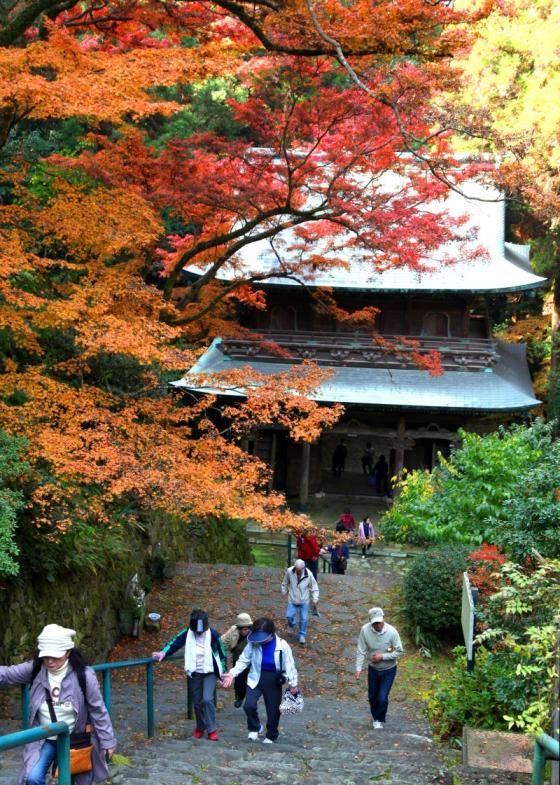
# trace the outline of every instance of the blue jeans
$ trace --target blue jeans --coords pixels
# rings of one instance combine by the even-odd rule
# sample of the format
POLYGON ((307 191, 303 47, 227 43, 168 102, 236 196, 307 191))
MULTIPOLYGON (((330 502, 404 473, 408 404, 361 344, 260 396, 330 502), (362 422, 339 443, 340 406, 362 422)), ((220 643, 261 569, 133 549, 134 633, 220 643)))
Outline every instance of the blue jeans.
POLYGON ((286 615, 289 625, 295 626, 297 614, 299 610, 299 635, 306 636, 309 613, 309 604, 296 605, 288 601, 286 615))
POLYGON ((52 764, 56 757, 57 745, 56 741, 45 740, 40 751, 40 757, 29 773, 26 780, 26 785, 45 785, 47 772, 52 764))
POLYGON ((385 722, 386 715, 389 701, 389 695, 397 670, 396 666, 384 671, 379 671, 370 666, 368 668, 368 697, 373 720, 381 722, 385 722))

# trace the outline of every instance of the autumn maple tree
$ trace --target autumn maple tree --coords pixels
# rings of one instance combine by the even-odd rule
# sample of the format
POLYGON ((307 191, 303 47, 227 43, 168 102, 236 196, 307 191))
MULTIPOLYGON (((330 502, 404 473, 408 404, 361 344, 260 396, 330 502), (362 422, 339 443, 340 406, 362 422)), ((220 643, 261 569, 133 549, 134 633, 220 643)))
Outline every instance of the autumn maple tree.
MULTIPOLYGON (((544 320, 549 322, 551 335, 550 368, 547 395, 549 417, 558 418, 560 405, 560 114, 555 98, 560 86, 560 70, 558 66, 558 51, 560 44, 560 9, 554 0, 520 0, 513 5, 498 5, 491 14, 473 27, 471 44, 456 62, 463 76, 461 89, 453 94, 453 106, 460 114, 462 126, 476 138, 476 150, 492 153, 500 163, 493 177, 517 211, 519 241, 530 241, 543 273, 552 280, 552 299, 544 320)), ((528 319, 517 323, 510 332, 511 340, 526 339, 527 335, 535 334, 542 345, 546 339, 543 321, 531 313, 528 319)))
MULTIPOLYGON (((342 413, 313 403, 310 396, 324 378, 323 370, 305 365, 285 377, 263 381, 250 371, 221 383, 244 390, 239 403, 226 411, 230 425, 220 431, 211 416, 214 399, 180 400, 169 395, 167 382, 184 374, 213 336, 239 333, 238 307, 267 308, 261 283, 273 276, 311 283, 317 271, 344 265, 347 250, 361 254, 376 271, 395 264, 426 270, 435 248, 460 236, 460 221, 451 221, 442 211, 416 209, 445 195, 448 183, 464 178, 449 149, 448 131, 439 121, 432 98, 456 80, 448 59, 465 40, 465 22, 488 9, 461 14, 445 3, 416 0, 386 2, 178 2, 16 0, 3 6, 0 23, 0 127, 2 181, 0 185, 0 427, 18 441, 20 458, 28 462, 21 529, 34 544, 81 543, 77 555, 66 555, 59 566, 66 569, 97 543, 122 545, 122 533, 158 507, 184 521, 207 516, 252 519, 271 527, 301 526, 305 521, 287 510, 283 496, 266 492, 267 467, 241 450, 236 438, 261 423, 280 423, 295 439, 312 441, 342 413), (271 242, 279 256, 275 269, 246 269, 239 252, 262 239, 271 242), (282 232, 290 232, 290 254, 282 255, 282 232), (398 187, 386 188, 387 175, 398 187)), ((374 312, 336 313, 337 318, 373 323, 374 312)), ((317 308, 338 309, 330 292, 319 293, 317 308)))

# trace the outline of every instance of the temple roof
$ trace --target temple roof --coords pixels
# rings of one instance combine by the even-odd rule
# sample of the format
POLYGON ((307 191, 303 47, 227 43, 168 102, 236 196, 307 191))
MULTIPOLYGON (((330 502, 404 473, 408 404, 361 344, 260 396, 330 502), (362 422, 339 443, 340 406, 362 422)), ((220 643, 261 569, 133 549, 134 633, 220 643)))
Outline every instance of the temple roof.
MULTIPOLYGON (((370 256, 369 261, 363 250, 346 248, 336 254, 347 266, 318 271, 301 278, 309 287, 328 287, 358 291, 385 292, 510 292, 537 288, 547 280, 532 273, 529 258, 529 247, 505 243, 505 203, 499 192, 474 181, 470 181, 463 186, 464 194, 451 191, 446 199, 429 205, 422 205, 419 209, 439 211, 446 210, 454 217, 467 216, 468 220, 461 230, 463 238, 461 249, 457 243, 440 247, 426 263, 433 270, 420 273, 405 267, 392 267, 382 272, 375 272, 370 256), (481 247, 486 253, 472 261, 460 256, 481 247), (453 264, 441 264, 441 260, 450 257, 455 260, 453 264)), ((241 275, 248 276, 252 272, 271 272, 280 270, 278 257, 287 264, 296 262, 298 252, 289 249, 297 240, 292 230, 285 230, 274 239, 274 251, 268 240, 264 240, 247 245, 233 258, 234 266, 224 266, 217 277, 225 281, 241 275)), ((273 276, 258 286, 298 286, 300 281, 273 276)), ((187 275, 199 276, 204 270, 192 266, 184 269, 187 275)))
MULTIPOLYGON (((322 403, 338 403, 363 406, 472 412, 505 412, 527 410, 541 403, 534 397, 526 359, 526 348, 524 344, 508 344, 497 341, 498 362, 492 367, 477 371, 449 371, 438 377, 431 377, 427 371, 415 370, 389 370, 384 368, 332 366, 332 376, 311 398, 322 403)), ((256 360, 249 363, 229 357, 221 350, 222 341, 218 337, 184 378, 172 383, 175 388, 239 398, 244 394, 242 390, 221 389, 217 387, 199 387, 196 383, 197 374, 212 374, 248 366, 265 375, 273 375, 290 370, 291 364, 256 360)))

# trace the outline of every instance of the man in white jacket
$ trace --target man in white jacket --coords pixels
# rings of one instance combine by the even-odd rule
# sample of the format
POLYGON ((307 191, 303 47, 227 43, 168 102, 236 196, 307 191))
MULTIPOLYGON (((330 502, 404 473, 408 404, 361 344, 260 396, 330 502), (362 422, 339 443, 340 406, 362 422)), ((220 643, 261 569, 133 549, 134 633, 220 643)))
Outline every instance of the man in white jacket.
POLYGON ((222 677, 223 686, 228 688, 236 677, 250 666, 247 682, 247 694, 244 705, 244 710, 247 716, 248 736, 249 741, 258 741, 260 734, 264 733, 264 728, 260 722, 257 705, 259 698, 263 695, 267 714, 266 734, 263 743, 274 743, 279 735, 278 729, 283 688, 285 682, 293 695, 298 693, 298 676, 291 649, 287 642, 275 634, 275 625, 271 618, 263 617, 254 622, 252 630, 248 637, 248 642, 234 667, 222 677))
POLYGON ((294 629, 296 625, 296 617, 299 612, 299 643, 305 646, 306 640, 308 619, 309 615, 309 605, 311 601, 316 611, 319 598, 319 589, 317 581, 302 559, 297 559, 292 567, 287 569, 280 589, 284 595, 288 594, 288 603, 286 613, 289 629, 294 629))

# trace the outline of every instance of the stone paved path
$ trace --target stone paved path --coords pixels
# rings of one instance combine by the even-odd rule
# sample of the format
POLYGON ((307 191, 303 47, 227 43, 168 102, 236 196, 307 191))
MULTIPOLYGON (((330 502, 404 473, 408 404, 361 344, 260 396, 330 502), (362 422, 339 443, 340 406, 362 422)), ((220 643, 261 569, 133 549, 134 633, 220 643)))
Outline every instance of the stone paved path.
MULTIPOLYGON (((310 620, 309 644, 305 649, 284 633, 284 601, 278 592, 283 570, 224 565, 182 565, 177 578, 154 591, 150 609, 164 614, 161 634, 146 634, 139 640, 126 639, 112 652, 112 660, 145 655, 162 645, 187 619, 192 606, 205 607, 210 613, 213 626, 226 629, 237 610, 249 611, 253 616, 270 614, 278 621, 279 633, 292 643, 306 699, 304 714, 282 720, 280 740, 275 746, 248 742, 243 710, 232 707, 232 693, 218 690, 219 743, 190 738, 194 723, 186 717, 186 685, 180 665, 166 662, 156 669, 157 739, 144 739, 144 691, 142 671, 119 672, 114 679, 113 716, 120 743, 119 751, 130 762, 112 767, 112 785, 254 785, 267 782, 288 785, 368 785, 374 781, 386 785, 504 785, 530 782, 528 777, 462 768, 452 754, 438 750, 431 739, 429 728, 422 716, 417 688, 426 681, 426 665, 409 645, 393 689, 387 724, 381 732, 372 730, 366 698, 365 677, 357 684, 353 677, 354 640, 370 606, 380 603, 389 610, 400 575, 388 561, 373 559, 346 576, 320 576, 322 618, 310 620)), ((14 785, 18 751, 6 755, 0 774, 0 785, 14 785)))

